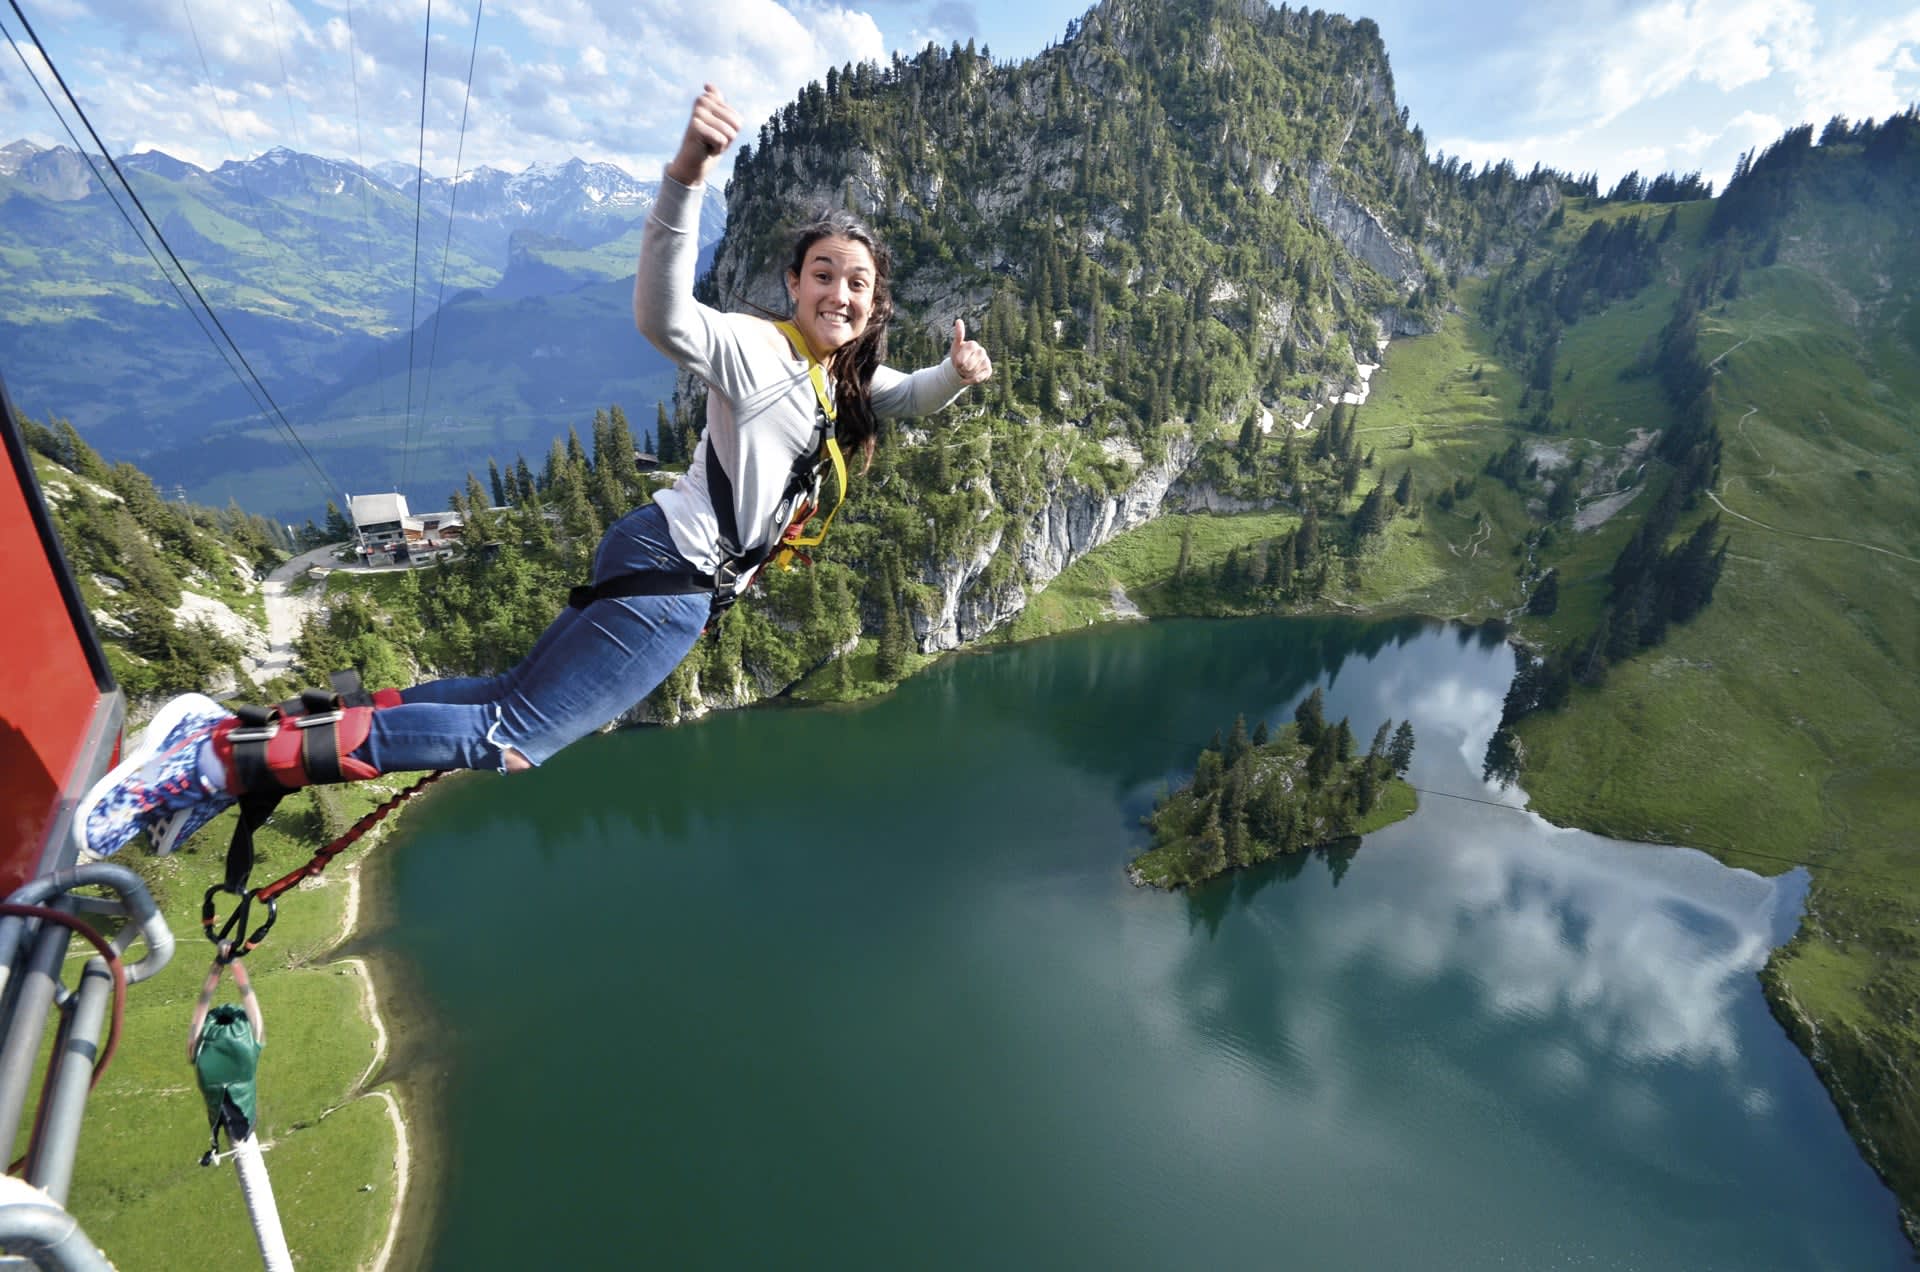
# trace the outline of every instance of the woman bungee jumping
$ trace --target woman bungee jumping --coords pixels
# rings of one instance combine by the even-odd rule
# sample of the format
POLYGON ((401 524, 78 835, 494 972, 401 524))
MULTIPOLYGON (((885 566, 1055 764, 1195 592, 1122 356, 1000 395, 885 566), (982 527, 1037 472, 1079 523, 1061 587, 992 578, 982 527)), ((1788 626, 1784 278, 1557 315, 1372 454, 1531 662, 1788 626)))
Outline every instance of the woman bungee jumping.
POLYGON ((785 274, 792 316, 785 322, 711 309, 693 299, 699 212, 707 176, 737 135, 742 119, 711 84, 699 95, 644 229, 633 296, 636 324, 649 341, 708 386, 705 427, 685 475, 609 528, 596 550, 592 575, 519 663, 496 677, 443 679, 401 690, 360 693, 235 714, 203 694, 187 694, 165 703, 122 763, 87 793, 75 818, 75 836, 90 853, 111 854, 144 829, 159 852, 170 852, 226 807, 316 783, 361 780, 387 772, 442 769, 525 770, 618 717, 652 691, 690 651, 707 622, 746 589, 759 565, 799 536, 831 472, 845 495, 843 447, 870 460, 879 418, 930 415, 992 375, 991 359, 956 320, 947 359, 908 375, 883 365, 891 301, 890 255, 871 230, 846 211, 824 214, 798 232, 785 274))

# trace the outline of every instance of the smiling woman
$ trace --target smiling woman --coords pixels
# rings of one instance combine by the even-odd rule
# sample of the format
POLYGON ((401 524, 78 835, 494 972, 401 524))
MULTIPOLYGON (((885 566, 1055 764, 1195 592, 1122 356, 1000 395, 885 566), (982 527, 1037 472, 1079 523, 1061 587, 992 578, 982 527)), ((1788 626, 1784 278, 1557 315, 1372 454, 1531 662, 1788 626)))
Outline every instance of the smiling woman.
POLYGON ((362 780, 397 771, 464 769, 526 770, 623 714, 660 684, 778 552, 819 541, 833 512, 808 536, 829 472, 847 494, 841 440, 871 454, 878 418, 932 414, 993 373, 991 361, 956 320, 949 358, 909 375, 885 367, 890 257, 874 235, 846 213, 817 220, 800 235, 786 280, 794 306, 792 322, 715 312, 691 297, 704 178, 738 133, 740 117, 710 85, 697 101, 643 235, 634 293, 635 322, 648 339, 707 386, 707 424, 686 475, 611 526, 597 548, 591 582, 573 589, 563 610, 520 663, 493 678, 453 678, 334 701, 328 710, 257 712, 243 720, 202 694, 188 694, 165 705, 119 767, 90 791, 75 818, 79 845, 104 856, 146 830, 161 852, 171 851, 236 799, 254 826, 279 796, 308 784, 362 780))

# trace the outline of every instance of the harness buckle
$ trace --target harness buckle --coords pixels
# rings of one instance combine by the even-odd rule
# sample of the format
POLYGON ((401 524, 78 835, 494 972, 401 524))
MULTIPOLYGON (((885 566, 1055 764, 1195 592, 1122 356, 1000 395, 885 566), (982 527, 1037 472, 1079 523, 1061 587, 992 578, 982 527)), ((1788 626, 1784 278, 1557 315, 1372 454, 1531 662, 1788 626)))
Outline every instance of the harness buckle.
POLYGON ((215 964, 225 966, 243 957, 261 943, 272 929, 277 918, 277 904, 273 898, 263 898, 267 909, 267 918, 249 934, 246 926, 255 894, 242 888, 238 889, 219 883, 208 888, 203 899, 201 919, 204 933, 216 950, 215 964), (235 893, 240 900, 224 924, 216 928, 215 897, 224 892, 235 893))
POLYGON ((282 719, 278 718, 268 724, 246 728, 236 728, 227 733, 227 740, 232 743, 263 741, 270 741, 277 733, 282 719))
POLYGON ((294 718, 291 722, 296 728, 305 729, 336 723, 344 718, 344 710, 336 706, 334 709, 324 714, 306 715, 294 718))

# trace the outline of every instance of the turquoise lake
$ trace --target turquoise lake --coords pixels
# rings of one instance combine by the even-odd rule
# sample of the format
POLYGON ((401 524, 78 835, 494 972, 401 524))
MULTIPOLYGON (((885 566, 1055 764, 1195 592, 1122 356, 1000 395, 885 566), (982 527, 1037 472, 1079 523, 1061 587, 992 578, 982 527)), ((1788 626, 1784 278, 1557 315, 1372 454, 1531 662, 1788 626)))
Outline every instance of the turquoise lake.
POLYGON ((1628 844, 1547 825, 1479 774, 1514 662, 1498 633, 1416 622, 1271 620, 1116 625, 1060 639, 950 659, 882 701, 846 709, 763 708, 589 739, 527 777, 463 779, 408 816, 386 861, 392 918, 362 943, 408 966, 433 1023, 409 1029, 403 1068, 441 1088, 445 1182, 430 1265, 439 1268, 1200 1269, 1911 1269, 1893 1198, 1864 1163, 1810 1067, 1769 1015, 1754 973, 1796 922, 1805 877, 1759 878, 1687 849, 1628 844), (1413 720, 1420 811, 1348 852, 1303 854, 1186 894, 1134 889, 1124 875, 1152 801, 1237 714, 1279 725, 1315 683, 1364 745, 1384 718, 1413 720))

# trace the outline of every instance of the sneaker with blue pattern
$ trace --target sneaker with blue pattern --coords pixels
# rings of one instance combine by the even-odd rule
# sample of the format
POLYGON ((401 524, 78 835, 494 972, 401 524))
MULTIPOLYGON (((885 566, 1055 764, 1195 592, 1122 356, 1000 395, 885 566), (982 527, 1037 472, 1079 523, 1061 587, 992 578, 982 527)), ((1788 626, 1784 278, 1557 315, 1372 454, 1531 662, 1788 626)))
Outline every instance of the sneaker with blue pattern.
POLYGON ((112 855, 142 830, 147 831, 158 852, 170 852, 235 800, 223 791, 210 789, 200 776, 198 759, 201 746, 232 713, 204 694, 188 694, 172 699, 159 710, 129 754, 88 792, 75 813, 74 834, 78 848, 99 856, 112 855))

